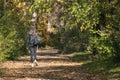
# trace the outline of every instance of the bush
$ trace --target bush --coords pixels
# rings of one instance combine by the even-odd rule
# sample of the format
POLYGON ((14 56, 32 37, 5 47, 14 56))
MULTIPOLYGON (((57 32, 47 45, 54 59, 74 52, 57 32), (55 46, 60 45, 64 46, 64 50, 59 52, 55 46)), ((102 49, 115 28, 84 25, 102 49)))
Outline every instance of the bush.
POLYGON ((25 43, 24 45, 25 42, 26 32, 27 27, 24 27, 24 25, 21 25, 24 23, 20 24, 22 23, 18 23, 19 18, 16 18, 15 14, 13 17, 12 13, 9 13, 9 15, 6 15, 1 18, 0 23, 0 32, 1 30, 0 35, 0 61, 2 61, 8 59, 14 59, 18 56, 22 54, 26 53, 25 47, 25 43))
POLYGON ((52 42, 54 46, 55 47, 59 49, 64 53, 70 53, 74 52, 85 51, 87 48, 88 40, 89 36, 88 38, 88 32, 86 31, 81 32, 79 29, 75 28, 73 29, 71 29, 67 30, 67 29, 63 32, 62 33, 60 32, 53 36, 55 37, 52 37, 52 41, 54 42, 52 42))
POLYGON ((88 52, 92 53, 94 55, 98 55, 99 57, 99 59, 106 58, 112 56, 113 50, 112 42, 111 38, 109 34, 102 31, 98 31, 96 36, 96 33, 92 33, 92 35, 89 40, 88 52))

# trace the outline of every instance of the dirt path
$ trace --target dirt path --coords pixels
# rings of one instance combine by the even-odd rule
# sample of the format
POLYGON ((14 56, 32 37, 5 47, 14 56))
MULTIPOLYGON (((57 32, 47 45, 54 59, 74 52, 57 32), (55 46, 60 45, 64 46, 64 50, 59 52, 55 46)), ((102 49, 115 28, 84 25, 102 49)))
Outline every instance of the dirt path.
POLYGON ((104 80, 101 75, 94 75, 89 72, 88 71, 81 68, 82 63, 74 62, 73 63, 71 59, 69 58, 73 56, 74 55, 65 55, 57 53, 57 51, 55 50, 41 50, 43 51, 39 51, 38 55, 37 59, 38 57, 38 66, 37 66, 34 68, 31 67, 31 63, 29 61, 29 56, 30 55, 21 57, 14 61, 8 61, 6 62, 1 64, 0 67, 0 68, 3 72, 3 74, 0 74, 1 75, 0 80, 104 80))

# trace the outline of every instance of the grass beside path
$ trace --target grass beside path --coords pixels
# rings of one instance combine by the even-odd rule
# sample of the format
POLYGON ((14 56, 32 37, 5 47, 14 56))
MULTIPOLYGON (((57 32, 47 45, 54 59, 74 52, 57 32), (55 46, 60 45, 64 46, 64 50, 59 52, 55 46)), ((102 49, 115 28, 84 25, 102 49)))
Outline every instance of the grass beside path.
POLYGON ((114 62, 113 63, 111 58, 110 58, 102 60, 93 60, 91 59, 91 55, 86 53, 79 52, 77 53, 72 53, 75 54, 73 58, 74 61, 81 62, 82 60, 83 63, 81 67, 88 70, 94 74, 101 74, 105 76, 108 80, 120 80, 120 64, 117 64, 117 66, 114 62))

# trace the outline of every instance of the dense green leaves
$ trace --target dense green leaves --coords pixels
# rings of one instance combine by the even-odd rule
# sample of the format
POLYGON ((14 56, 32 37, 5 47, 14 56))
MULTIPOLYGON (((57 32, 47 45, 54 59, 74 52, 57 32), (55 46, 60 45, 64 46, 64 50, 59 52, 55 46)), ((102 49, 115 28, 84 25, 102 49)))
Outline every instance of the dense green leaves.
MULTIPOLYGON (((119 14, 120 10, 119 5, 119 0, 111 1, 107 0, 103 1, 99 1, 91 0, 92 1, 84 0, 79 1, 77 0, 73 0, 69 1, 64 1, 63 6, 64 4, 64 16, 63 14, 62 19, 64 19, 65 23, 66 24, 62 27, 65 28, 65 34, 68 34, 73 35, 73 32, 72 34, 68 33, 66 33, 66 30, 72 31, 76 28, 81 30, 82 31, 86 31, 86 33, 82 34, 78 33, 81 35, 88 35, 86 39, 83 38, 85 37, 81 37, 85 40, 88 39, 89 42, 85 42, 85 43, 88 47, 87 50, 91 53, 95 55, 99 55, 99 58, 104 58, 112 56, 113 58, 113 55, 117 57, 119 57, 119 42, 120 38, 119 37, 119 30, 120 32, 119 25, 120 25, 119 20, 120 19, 119 14), (71 30, 72 28, 73 30, 71 30), (88 33, 90 34, 87 34, 88 33)), ((64 37, 68 38, 77 37, 76 42, 75 42, 70 39, 68 40, 71 42, 68 48, 67 44, 68 45, 69 43, 64 44, 64 48, 66 48, 67 50, 70 46, 74 45, 73 46, 70 50, 74 48, 76 45, 73 44, 78 42, 81 43, 80 39, 77 35, 71 36, 65 36, 64 34, 64 37), (67 48, 66 47, 67 45, 67 48)), ((79 44, 77 45, 80 46, 84 46, 80 44, 79 44)))
MULTIPOLYGON (((17 7, 12 8, 14 7, 10 5, 10 4, 8 5, 7 6, 7 10, 4 10, 4 17, 3 15, 0 19, 0 36, 1 34, 0 39, 0 61, 7 59, 13 59, 20 55, 24 54, 26 53, 25 49, 25 45, 24 45, 26 37, 26 33, 27 25, 26 28, 24 24, 26 24, 22 21, 21 20, 22 15, 16 14, 18 12, 16 10, 16 13, 13 11, 11 10, 16 8, 17 7)), ((12 2, 11 4, 13 4, 12 2)))
POLYGON ((0 5, 1 10, 0 11, 0 47, 1 55, 0 59, 9 58, 13 58, 26 50, 25 47, 25 41, 28 28, 28 26, 32 23, 33 13, 36 12, 37 14, 37 18, 35 23, 39 32, 42 37, 42 41, 46 44, 50 45, 59 49, 65 52, 83 51, 87 51, 95 55, 99 55, 99 58, 114 57, 119 60, 120 56, 120 46, 120 36, 119 38, 120 32, 119 34, 120 28, 120 14, 120 1, 118 0, 113 0, 115 1, 109 0, 103 0, 105 1, 97 0, 54 0, 34 0, 26 1, 15 0, 11 1, 6 1, 7 5, 5 5, 1 0, 0 5), (47 32, 48 28, 49 26, 51 30, 51 32, 47 32))

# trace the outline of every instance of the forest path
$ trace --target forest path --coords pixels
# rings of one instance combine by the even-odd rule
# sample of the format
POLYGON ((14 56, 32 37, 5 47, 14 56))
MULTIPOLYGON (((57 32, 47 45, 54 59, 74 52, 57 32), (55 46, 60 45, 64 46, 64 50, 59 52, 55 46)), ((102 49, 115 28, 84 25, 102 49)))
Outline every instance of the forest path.
POLYGON ((83 63, 82 61, 80 62, 76 62, 72 60, 73 54, 61 54, 56 51, 58 50, 39 50, 37 55, 38 61, 38 66, 36 66, 33 68, 32 69, 31 64, 29 60, 29 55, 23 56, 19 58, 14 61, 8 61, 0 64, 0 71, 1 69, 0 76, 0 80, 105 80, 102 75, 98 75, 97 73, 97 75, 93 74, 90 72, 86 70, 81 67, 83 63))

